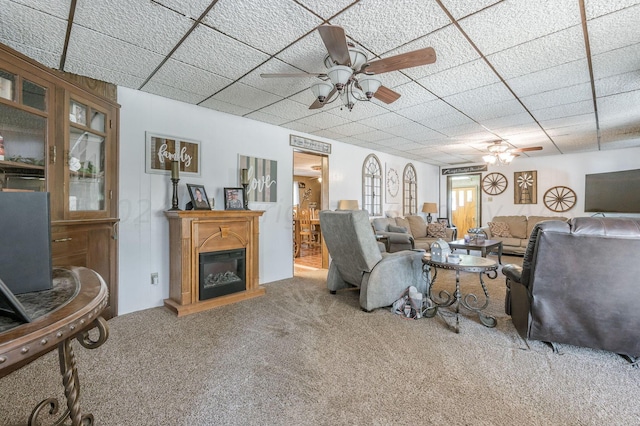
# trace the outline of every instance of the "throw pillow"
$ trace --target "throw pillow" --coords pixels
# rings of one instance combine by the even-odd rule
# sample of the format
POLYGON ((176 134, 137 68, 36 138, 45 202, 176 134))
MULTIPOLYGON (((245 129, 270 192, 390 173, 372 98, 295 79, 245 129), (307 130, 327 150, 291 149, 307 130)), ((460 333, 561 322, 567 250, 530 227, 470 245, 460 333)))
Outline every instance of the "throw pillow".
POLYGON ((508 223, 504 222, 489 222, 490 231, 493 236, 505 238, 511 238, 512 236, 510 232, 508 223))
POLYGON ((389 225, 388 230, 390 232, 402 233, 406 233, 408 232, 407 228, 400 226, 389 225))
POLYGON ((441 238, 445 239, 447 238, 445 225, 440 223, 432 223, 427 225, 427 237, 436 238, 441 238))
POLYGON ((409 229, 414 238, 422 238, 427 236, 427 225, 425 221, 422 216, 410 215, 406 217, 409 224, 409 229))

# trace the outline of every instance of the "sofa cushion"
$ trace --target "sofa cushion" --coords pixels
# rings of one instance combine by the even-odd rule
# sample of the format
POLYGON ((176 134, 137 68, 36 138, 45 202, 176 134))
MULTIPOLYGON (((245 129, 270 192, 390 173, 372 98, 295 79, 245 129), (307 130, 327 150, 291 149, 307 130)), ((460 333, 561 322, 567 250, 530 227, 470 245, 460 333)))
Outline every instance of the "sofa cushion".
POLYGON ((511 238, 513 237, 510 231, 509 223, 504 222, 488 222, 492 236, 506 238, 511 238))
POLYGON ((527 233, 527 237, 525 238, 529 238, 530 235, 533 230, 533 229, 537 223, 547 220, 557 220, 566 221, 567 219, 568 218, 557 216, 529 216, 528 218, 527 233))
POLYGON ((447 239, 446 228, 443 224, 439 223, 432 223, 427 225, 427 237, 436 238, 440 238, 447 239))
POLYGON ((508 223, 509 227, 509 231, 511 235, 515 238, 528 238, 530 233, 530 232, 527 228, 527 217, 523 215, 518 215, 514 216, 495 216, 492 221, 495 222, 504 222, 508 223))
POLYGON ((411 233, 411 230, 410 225, 407 219, 403 217, 397 217, 399 218, 395 218, 396 227, 397 226, 398 226, 406 228, 408 231, 408 233, 411 233))
POLYGON ((392 225, 391 224, 388 226, 388 230, 389 232, 404 233, 408 233, 408 229, 404 227, 400 226, 392 225))
POLYGON ((421 238, 427 236, 427 224, 421 216, 414 215, 410 216, 407 216, 406 219, 409 223, 409 228, 414 238, 421 238))

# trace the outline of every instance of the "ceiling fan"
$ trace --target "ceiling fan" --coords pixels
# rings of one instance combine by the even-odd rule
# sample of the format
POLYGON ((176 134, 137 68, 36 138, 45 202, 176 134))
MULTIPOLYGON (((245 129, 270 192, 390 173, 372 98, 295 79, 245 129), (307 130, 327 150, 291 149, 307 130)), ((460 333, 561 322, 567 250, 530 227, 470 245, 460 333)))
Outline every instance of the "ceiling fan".
POLYGON ((515 157, 519 156, 520 152, 534 151, 543 150, 541 146, 521 148, 509 148, 509 146, 501 140, 497 140, 492 142, 488 147, 489 154, 483 156, 483 159, 486 163, 491 164, 505 165, 510 163, 515 157))
POLYGON ((324 60, 324 64, 327 69, 327 73, 297 73, 275 74, 260 74, 264 78, 316 77, 321 80, 310 87, 316 99, 308 109, 317 109, 340 98, 349 111, 353 108, 355 101, 366 101, 375 98, 387 104, 394 102, 399 98, 400 94, 382 85, 381 81, 373 75, 434 63, 437 57, 433 48, 429 47, 369 62, 365 51, 352 43, 347 41, 344 29, 336 25, 323 25, 317 28, 328 52, 324 60))

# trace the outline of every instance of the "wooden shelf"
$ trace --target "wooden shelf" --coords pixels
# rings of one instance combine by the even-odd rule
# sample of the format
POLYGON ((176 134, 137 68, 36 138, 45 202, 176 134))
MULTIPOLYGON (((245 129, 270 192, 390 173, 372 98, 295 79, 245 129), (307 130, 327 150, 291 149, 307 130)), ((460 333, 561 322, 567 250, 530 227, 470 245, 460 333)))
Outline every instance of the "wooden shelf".
POLYGON ((20 162, 4 160, 0 160, 0 167, 11 168, 27 169, 36 170, 45 170, 45 166, 43 165, 39 165, 20 162))

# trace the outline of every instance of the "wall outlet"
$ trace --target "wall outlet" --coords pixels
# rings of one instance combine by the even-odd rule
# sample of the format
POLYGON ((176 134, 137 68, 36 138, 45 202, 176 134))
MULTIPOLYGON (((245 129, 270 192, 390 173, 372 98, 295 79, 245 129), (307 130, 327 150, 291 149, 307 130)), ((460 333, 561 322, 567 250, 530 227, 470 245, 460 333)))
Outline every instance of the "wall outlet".
POLYGON ((151 273, 151 284, 153 285, 157 285, 159 282, 159 275, 156 271, 155 273, 151 273))

